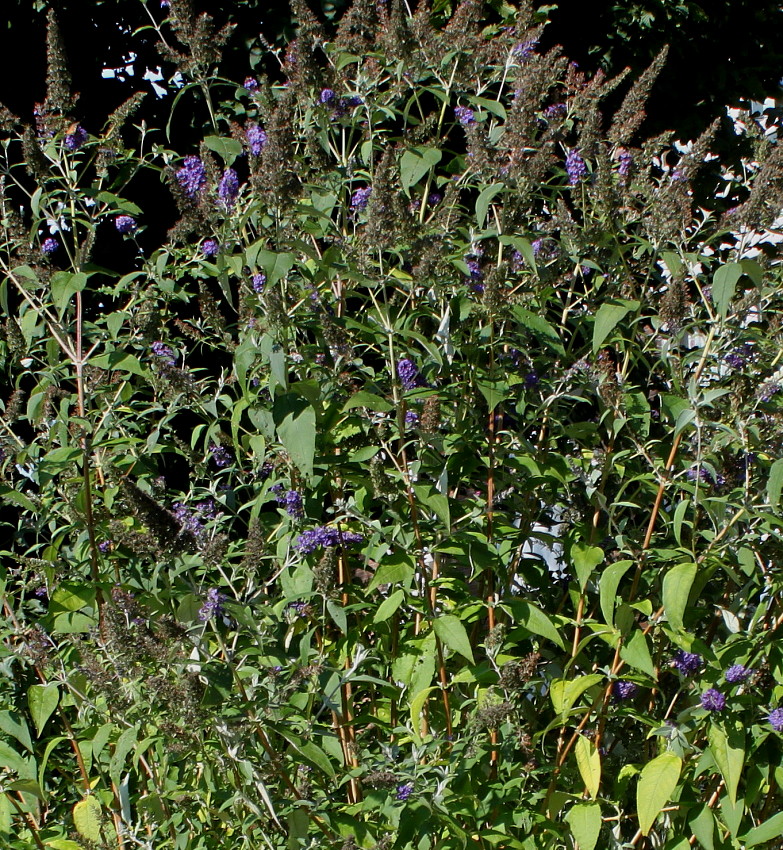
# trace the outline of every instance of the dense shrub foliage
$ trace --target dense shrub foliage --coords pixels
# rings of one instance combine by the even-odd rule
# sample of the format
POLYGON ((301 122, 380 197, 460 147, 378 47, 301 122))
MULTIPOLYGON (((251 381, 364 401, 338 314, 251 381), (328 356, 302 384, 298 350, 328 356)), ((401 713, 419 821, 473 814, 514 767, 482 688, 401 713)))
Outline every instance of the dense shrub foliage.
POLYGON ((295 0, 298 35, 279 58, 280 77, 228 81, 219 75, 220 47, 231 36, 180 0, 149 11, 184 84, 173 106, 204 122, 200 148, 171 151, 164 132, 133 122, 134 98, 97 128, 79 124, 55 20, 50 18, 48 92, 30 125, 4 112, 2 227, 3 370, 11 384, 2 417, 4 646, 0 682, 0 836, 8 848, 466 848, 775 847, 783 825, 781 598, 781 293, 775 218, 783 206, 779 147, 759 116, 739 115, 736 128, 756 155, 732 170, 709 154, 714 126, 689 144, 641 136, 644 101, 665 56, 636 81, 586 76, 557 50, 539 52, 540 24, 525 6, 497 23, 468 0, 438 29, 421 9, 358 1, 330 34, 295 0), (154 175, 181 213, 164 244, 149 244, 144 203, 133 187, 154 175), (621 85, 620 110, 602 116, 601 102, 621 85))

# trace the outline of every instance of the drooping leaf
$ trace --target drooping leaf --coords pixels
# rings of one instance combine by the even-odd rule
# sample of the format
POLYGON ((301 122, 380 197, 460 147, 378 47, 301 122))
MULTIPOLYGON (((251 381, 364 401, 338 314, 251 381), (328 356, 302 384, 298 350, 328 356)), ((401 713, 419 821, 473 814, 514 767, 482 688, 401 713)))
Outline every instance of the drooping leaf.
POLYGON ((471 643, 465 627, 460 619, 453 615, 443 615, 433 619, 433 626, 435 633, 446 646, 463 656, 472 663, 475 663, 471 643))
POLYGON ((598 840, 602 823, 601 811, 598 803, 580 803, 571 807, 564 819, 568 825, 578 845, 578 850, 594 850, 598 840))
POLYGON ((708 731, 709 748, 722 775, 732 804, 736 804, 739 782, 745 759, 744 734, 742 726, 730 724, 727 730, 717 723, 712 722, 708 731))
POLYGON ((773 511, 778 512, 781 494, 783 491, 783 459, 778 459, 771 465, 767 486, 767 499, 773 511))
POLYGON ((600 547, 592 546, 577 541, 571 548, 571 554, 581 591, 584 591, 588 581, 593 571, 604 559, 604 552, 600 547))
POLYGON ((713 275, 712 288, 712 299, 720 316, 725 317, 736 290, 736 285, 743 273, 743 266, 739 263, 727 263, 718 268, 713 275))
POLYGON ((638 301, 620 300, 614 302, 601 304, 596 314, 593 332, 592 348, 595 353, 616 327, 626 316, 630 312, 637 309, 639 305, 638 301))
POLYGON ((682 759, 671 751, 666 751, 655 758, 642 769, 637 788, 637 810, 639 821, 639 828, 644 836, 648 835, 652 826, 663 808, 670 799, 677 785, 682 767, 682 759))
POLYGON ((102 808, 100 802, 93 794, 75 804, 73 811, 73 819, 76 830, 82 837, 97 844, 102 842, 101 832, 102 820, 102 808))
POLYGON ((694 580, 696 576, 697 568, 696 563, 680 563, 671 568, 664 577, 662 585, 662 593, 664 609, 668 621, 675 630, 679 631, 683 630, 683 617, 694 580))
POLYGON ((59 702, 59 689, 57 683, 52 683, 45 685, 32 685, 28 690, 28 706, 39 738, 47 721, 56 709, 59 702))
POLYGON ((601 761, 600 754, 594 743, 584 736, 580 735, 576 741, 575 754, 578 768, 582 779, 588 792, 592 798, 597 798, 601 779, 601 761))

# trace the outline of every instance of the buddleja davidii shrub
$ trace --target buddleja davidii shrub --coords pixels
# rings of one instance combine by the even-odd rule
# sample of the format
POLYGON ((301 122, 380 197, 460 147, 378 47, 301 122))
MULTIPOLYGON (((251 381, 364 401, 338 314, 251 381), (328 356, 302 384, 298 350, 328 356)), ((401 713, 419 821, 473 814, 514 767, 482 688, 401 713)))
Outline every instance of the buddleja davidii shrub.
MULTIPOLYGON (((679 429, 682 459, 727 411, 704 381, 724 378, 710 354, 722 331, 721 312, 688 303, 703 282, 686 252, 693 235, 685 183, 669 205, 670 173, 643 169, 635 197, 624 185, 634 163, 601 142, 594 102, 606 86, 536 56, 528 34, 508 33, 506 45, 465 30, 470 44, 503 56, 475 91, 460 74, 468 56, 453 56, 458 95, 440 71, 432 75, 458 102, 426 103, 388 45, 414 50, 419 75, 434 51, 398 9, 382 23, 377 53, 367 65, 349 60, 346 93, 321 88, 313 63, 293 74, 264 130, 252 122, 241 134, 262 200, 240 187, 236 140, 208 135, 205 150, 172 170, 186 223, 173 234, 191 240, 160 250, 150 271, 145 363, 126 409, 156 427, 142 450, 116 456, 123 479, 107 488, 107 559, 144 603, 116 594, 106 635, 79 655, 95 710, 83 716, 112 723, 104 746, 102 799, 138 831, 147 826, 176 841, 208 840, 215 806, 234 806, 244 831, 300 839, 308 834, 349 835, 369 847, 391 832, 402 847, 430 830, 459 845, 481 835, 501 843, 577 841, 595 846, 605 816, 604 839, 637 840, 676 793, 671 776, 708 776, 655 830, 658 837, 684 832, 685 817, 707 831, 712 807, 737 835, 746 829, 732 804, 737 730, 706 720, 723 717, 725 690, 709 647, 734 611, 707 627, 685 601, 713 591, 693 564, 711 576, 731 565, 736 532, 757 539, 740 517, 723 524, 716 499, 704 500, 701 466, 669 476, 672 429, 679 429), (500 81, 529 73, 540 90, 524 140, 530 152, 510 175, 511 134, 502 117, 524 102, 500 81), (166 457, 186 457, 186 485, 175 489, 155 479, 166 457), (122 708, 108 672, 122 662, 136 707, 122 708), (113 793, 132 749, 138 797, 113 793), (691 280, 664 255, 672 284, 655 261, 665 248, 685 261, 691 280), (189 636, 161 639, 165 615, 176 617, 189 636), (621 226, 608 213, 624 190, 630 203, 621 226), (143 705, 172 719, 146 726, 136 721, 143 705), (308 161, 314 131, 331 163, 308 161), (716 325, 710 344, 695 352, 693 339, 716 325), (629 780, 641 771, 637 807, 629 780), (729 802, 722 804, 717 775, 723 775, 729 802), (714 757, 695 758, 706 741, 714 757), (518 806, 521 787, 531 806, 518 806)), ((714 304, 731 304, 730 284, 718 277, 714 304)), ((84 617, 92 601, 75 593, 74 611, 84 617)), ((734 672, 739 703, 749 692, 734 672)))

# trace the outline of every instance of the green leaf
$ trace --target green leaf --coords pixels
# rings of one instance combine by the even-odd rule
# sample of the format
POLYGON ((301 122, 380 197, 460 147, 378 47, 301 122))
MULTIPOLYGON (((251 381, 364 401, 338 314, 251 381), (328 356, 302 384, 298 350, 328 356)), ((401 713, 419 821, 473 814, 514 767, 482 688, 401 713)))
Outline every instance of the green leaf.
POLYGON ((553 326, 542 317, 518 305, 513 308, 513 313, 522 326, 531 331, 554 350, 561 354, 565 354, 559 335, 553 326))
POLYGON ((642 769, 638 784, 636 793, 639 828, 644 836, 648 835, 653 824, 663 808, 670 799, 677 786, 682 766, 682 759, 668 750, 655 758, 642 769))
POLYGON ((376 412, 387 412, 395 408, 391 403, 379 396, 373 394, 367 391, 362 390, 352 395, 344 405, 343 411, 347 411, 359 407, 363 407, 376 412))
POLYGON ((383 601, 374 614, 372 622, 375 624, 386 621, 395 613, 402 603, 405 595, 404 590, 400 589, 393 593, 383 601))
POLYGON ((779 812, 763 823, 747 832, 740 840, 747 847, 753 847, 780 838, 783 833, 783 812, 779 812))
POLYGON ((231 166, 236 158, 242 154, 242 145, 238 140, 228 137, 208 136, 204 138, 204 143, 206 147, 219 155, 223 160, 227 168, 231 166))
POLYGON ((414 575, 415 571, 413 564, 403 555, 391 556, 391 557, 380 564, 373 577, 367 589, 368 593, 383 585, 392 585, 402 582, 406 582, 414 575))
POLYGON ((584 591, 590 576, 594 570, 604 559, 604 552, 600 547, 590 546, 583 543, 575 543, 571 548, 571 557, 573 561, 581 591, 584 591))
POLYGON ((281 279, 285 277, 293 266, 296 258, 294 254, 269 252, 264 247, 268 240, 259 240, 246 248, 246 264, 252 269, 258 266, 262 268, 266 276, 266 284, 270 286, 276 283, 281 279))
POLYGON ((28 727, 23 718, 21 718, 16 712, 5 710, 0 712, 0 729, 17 740, 31 752, 33 752, 33 746, 28 727))
POLYGON ((132 751, 136 744, 137 740, 137 728, 131 727, 122 732, 117 741, 109 765, 109 775, 113 783, 118 787, 121 785, 121 774, 124 768, 127 755, 132 751))
POLYGON ((711 808, 705 804, 689 812, 688 819, 688 825, 701 846, 705 850, 715 850, 714 840, 715 832, 715 817, 711 808))
POLYGON ((631 635, 630 639, 621 647, 620 654, 621 658, 632 666, 648 675, 655 680, 656 672, 650 653, 646 637, 640 629, 635 629, 631 635))
POLYGON ((316 437, 316 418, 315 411, 303 398, 291 394, 278 397, 275 401, 274 410, 278 436, 293 462, 305 477, 312 477, 316 437))
POLYGON ((83 845, 70 839, 51 839, 46 841, 46 846, 55 850, 83 850, 83 845))
POLYGON ((685 515, 691 503, 690 499, 685 498, 678 503, 674 513, 673 520, 674 533, 677 544, 682 546, 682 528, 685 515))
POLYGON ((582 803, 572 806, 564 819, 569 826, 576 842, 579 850, 594 850, 601 830, 602 820, 600 806, 596 803, 582 803))
POLYGON ((553 622, 546 613, 527 600, 515 599, 507 603, 513 614, 516 623, 531 632, 547 639, 564 649, 565 647, 562 637, 553 622))
POLYGON ((143 366, 138 358, 126 352, 119 350, 118 350, 94 357, 89 360, 90 365, 103 369, 113 371, 123 371, 143 377, 148 377, 149 373, 143 366))
POLYGON ((575 756, 581 777, 590 796, 595 799, 598 794, 601 778, 601 763, 600 754, 594 743, 581 734, 577 740, 575 747, 575 756))
POLYGON ((583 693, 603 680, 603 675, 596 673, 581 676, 575 679, 559 679, 553 680, 550 686, 550 698, 556 713, 564 717, 583 693))
POLYGON ((336 601, 329 599, 331 600, 327 600, 326 607, 330 617, 344 635, 347 634, 347 620, 345 610, 336 601))
POLYGON ((619 300, 615 302, 608 302, 601 305, 596 314, 593 332, 592 348, 595 353, 618 324, 628 313, 639 308, 639 302, 635 301, 619 300))
POLYGON ((503 380, 487 381, 477 380, 476 384, 479 390, 484 397, 490 411, 494 410, 497 405, 501 403, 507 398, 510 388, 508 382, 503 380))
POLYGON ((76 830, 84 838, 97 844, 102 843, 101 828, 102 815, 101 804, 95 796, 91 795, 76 803, 73 809, 73 819, 76 830))
POLYGON ((712 723, 709 728, 708 733, 709 748, 723 777, 732 805, 736 805, 738 786, 745 759, 744 738, 745 738, 742 726, 738 724, 730 726, 727 733, 718 723, 712 723))
POLYGON ((458 617, 453 615, 444 615, 434 619, 433 626, 435 633, 447 647, 463 656, 472 663, 475 663, 471 643, 464 625, 458 617))
POLYGON ((413 489, 418 500, 435 514, 446 530, 450 529, 450 512, 448 498, 443 494, 439 492, 431 485, 415 485, 413 489))
POLYGON ((406 192, 439 163, 442 157, 442 153, 439 149, 424 147, 416 147, 403 153, 400 162, 401 185, 406 192))
POLYGON ((4 485, 0 485, 0 498, 4 501, 12 503, 26 510, 36 512, 37 509, 34 503, 25 495, 17 490, 4 485))
POLYGON ((600 607, 607 625, 614 626, 614 608, 617 595, 617 590, 624 575, 634 562, 630 560, 622 560, 614 563, 605 568, 602 572, 599 583, 600 601, 600 607))
POLYGON ((767 499, 773 512, 778 512, 781 494, 783 490, 783 459, 778 459, 771 465, 767 486, 767 499))
POLYGON ((413 733, 417 743, 421 743, 421 716, 424 706, 432 691, 439 689, 435 686, 427 686, 416 694, 411 701, 410 706, 410 714, 413 733))
POLYGON ((53 274, 50 282, 53 303, 59 315, 62 315, 70 300, 75 293, 83 291, 87 284, 88 279, 88 275, 82 272, 73 273, 71 272, 60 271, 53 274))
POLYGON ((712 299, 720 316, 726 317, 730 303, 734 296, 737 284, 743 273, 743 266, 739 263, 728 263, 718 268, 713 276, 712 289, 712 299))
MULTIPOLYGON (((12 826, 12 806, 5 793, 0 793, 0 833, 9 834, 12 826)), ((82 848, 76 845, 75 850, 82 850, 82 848)))
POLYGON ((663 579, 662 594, 664 608, 667 619, 671 626, 677 631, 683 631, 683 617, 687 604, 692 585, 697 573, 697 565, 693 563, 682 563, 676 565, 669 570, 663 579))
POLYGON ((477 199, 475 205, 476 217, 479 228, 483 228, 485 223, 489 207, 492 201, 504 187, 505 183, 494 183, 482 190, 477 199))
POLYGON ((57 683, 51 683, 47 685, 32 685, 28 690, 27 696, 30 713, 39 737, 48 719, 56 709, 59 702, 59 689, 57 683))

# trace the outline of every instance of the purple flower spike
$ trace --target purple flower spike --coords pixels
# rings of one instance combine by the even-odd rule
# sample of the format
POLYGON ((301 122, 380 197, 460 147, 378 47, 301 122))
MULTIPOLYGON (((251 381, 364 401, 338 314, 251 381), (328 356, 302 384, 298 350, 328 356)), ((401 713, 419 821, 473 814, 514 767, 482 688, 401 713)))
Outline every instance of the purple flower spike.
POLYGON ((66 148, 71 151, 76 151, 87 141, 88 135, 85 129, 81 125, 77 125, 73 131, 65 136, 64 143, 66 148))
POLYGON ((418 424, 419 420, 419 415, 414 411, 408 410, 405 414, 405 426, 414 426, 418 424))
POLYGON ((401 802, 408 800, 412 793, 415 785, 411 782, 399 785, 398 785, 396 789, 396 799, 401 802))
POLYGON ((725 681, 731 684, 736 684, 744 682, 751 676, 754 671, 750 669, 746 668, 742 665, 733 665, 727 669, 724 675, 725 681))
POLYGON ((674 655, 671 664, 685 676, 692 676, 700 670, 703 664, 703 660, 700 655, 693 653, 689 653, 679 649, 674 655))
POLYGON ((263 293, 266 281, 266 275, 262 273, 258 273, 253 275, 252 280, 252 286, 254 291, 259 294, 263 293))
POLYGON ((59 240, 53 237, 49 237, 42 242, 41 250, 44 254, 49 255, 53 254, 59 249, 60 245, 59 240))
POLYGON ((339 528, 328 526, 321 526, 303 532, 297 539, 296 546, 302 554, 309 554, 320 548, 330 548, 342 545, 349 545, 355 543, 361 543, 364 539, 363 535, 347 531, 340 532, 339 528))
POLYGON ((216 239, 207 239, 202 244, 202 252, 204 256, 210 258, 215 257, 219 253, 220 247, 216 239))
POLYGON ((231 168, 227 168, 224 172, 218 187, 218 197, 222 202, 226 209, 230 209, 235 202, 239 191, 239 181, 235 170, 231 168))
POLYGON ((260 155, 267 141, 267 135, 263 129, 253 122, 246 128, 245 135, 251 154, 255 156, 260 155))
POLYGON ((726 698, 721 692, 714 688, 710 688, 703 693, 701 697, 701 706, 708 711, 713 712, 718 712, 723 711, 726 706, 726 698))
POLYGON ((411 390, 419 386, 419 375, 418 368, 410 359, 404 358, 399 361, 397 365, 397 373, 404 390, 411 390))
POLYGON ((587 167, 578 150, 574 148, 569 150, 566 159, 566 169, 568 176, 570 186, 576 186, 587 174, 587 167))
POLYGON ((454 114, 461 125, 465 126, 470 125, 475 123, 475 113, 471 108, 464 106, 458 106, 454 108, 454 114))
POLYGON ((259 87, 257 79, 251 76, 247 76, 243 83, 243 88, 252 93, 257 91, 259 87))
POLYGON ((162 359, 169 365, 175 365, 176 359, 173 350, 162 342, 160 341, 152 342, 151 349, 153 355, 162 359))
POLYGON ((212 455, 212 458, 216 466, 220 469, 225 468, 232 464, 232 456, 228 449, 222 446, 215 444, 210 444, 209 449, 212 455))
POLYGON ((210 588, 207 592, 205 601, 198 613, 198 619, 205 623, 214 617, 222 615, 223 611, 222 603, 227 598, 215 588, 210 588))
POLYGON ((774 730, 779 732, 783 730, 783 708, 777 708, 770 712, 767 719, 774 730))
POLYGON ((631 699, 638 693, 639 689, 637 685, 633 682, 623 680, 619 680, 613 684, 612 693, 614 700, 619 702, 631 699))
POLYGON ((120 215, 115 218, 115 229, 121 234, 128 234, 134 232, 137 228, 137 222, 131 215, 120 215))
POLYGON ((632 154, 628 151, 624 150, 620 152, 618 159, 618 174, 623 178, 627 178, 633 165, 634 160, 632 154))
POLYGON ((329 88, 324 88, 321 92, 319 96, 319 102, 322 104, 330 104, 334 101, 336 96, 334 91, 329 88))
POLYGON ((351 208, 356 211, 363 211, 367 206, 372 193, 372 187, 364 187, 356 190, 353 194, 351 200, 351 208))
POLYGON ((188 157, 184 160, 183 165, 176 173, 176 178, 186 195, 191 199, 195 198, 206 183, 206 171, 203 162, 198 156, 193 155, 188 157))

